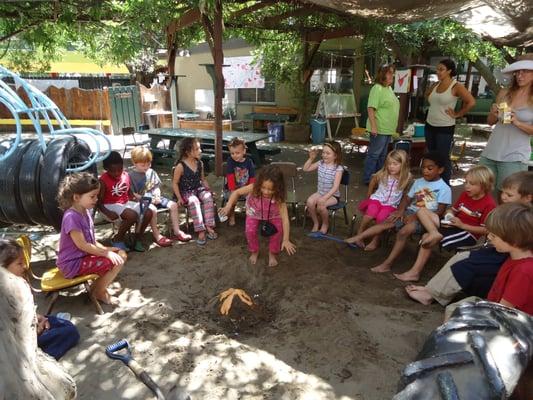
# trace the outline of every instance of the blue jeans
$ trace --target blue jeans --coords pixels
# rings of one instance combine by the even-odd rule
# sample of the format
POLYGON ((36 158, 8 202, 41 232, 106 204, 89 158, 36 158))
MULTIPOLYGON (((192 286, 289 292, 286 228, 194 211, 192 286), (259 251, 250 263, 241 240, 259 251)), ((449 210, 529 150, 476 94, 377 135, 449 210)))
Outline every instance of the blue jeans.
POLYGON ((383 167, 386 157, 389 143, 391 139, 391 135, 387 135, 377 134, 376 136, 370 135, 369 145, 367 151, 367 155, 364 163, 363 182, 368 185, 373 175, 383 167))
POLYGON ((450 159, 450 153, 452 148, 453 138, 455 126, 439 127, 435 127, 427 123, 426 122, 425 129, 426 148, 430 152, 438 152, 445 161, 444 171, 441 177, 448 185, 450 180, 452 171, 452 165, 450 159))

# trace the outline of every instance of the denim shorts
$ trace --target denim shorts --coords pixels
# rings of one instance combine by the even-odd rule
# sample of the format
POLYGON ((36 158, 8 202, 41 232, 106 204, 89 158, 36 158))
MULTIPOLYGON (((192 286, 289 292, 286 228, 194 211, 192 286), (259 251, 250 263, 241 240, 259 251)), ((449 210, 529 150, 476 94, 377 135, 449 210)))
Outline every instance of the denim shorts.
MULTIPOLYGON (((415 224, 415 229, 414 233, 417 234, 421 234, 425 232, 424 228, 421 224, 417 218, 416 220, 412 222, 415 224)), ((402 219, 398 219, 395 223, 395 227, 396 231, 398 231, 406 225, 403 221, 402 219)), ((403 217, 405 217, 416 214, 416 212, 410 209, 407 209, 404 214, 403 217)))

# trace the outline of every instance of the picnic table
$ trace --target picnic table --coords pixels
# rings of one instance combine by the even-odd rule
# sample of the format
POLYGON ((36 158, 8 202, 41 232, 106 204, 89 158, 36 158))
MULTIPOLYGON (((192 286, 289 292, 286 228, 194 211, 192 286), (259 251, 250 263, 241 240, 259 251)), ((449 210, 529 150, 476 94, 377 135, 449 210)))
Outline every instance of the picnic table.
POLYGON ((244 118, 252 121, 252 132, 253 132, 255 121, 264 121, 277 122, 279 123, 288 121, 290 118, 290 116, 286 114, 265 113, 252 112, 245 114, 244 118))
MULTIPOLYGON (((178 140, 190 137, 199 138, 203 153, 212 155, 213 159, 215 152, 215 132, 211 130, 194 130, 170 128, 159 128, 157 129, 150 129, 142 132, 150 137, 150 145, 154 158, 154 162, 158 158, 166 154, 171 155, 175 154, 175 145, 178 140), (164 140, 169 140, 169 144, 167 148, 163 149, 158 148, 158 144, 164 140)), ((257 142, 268 139, 269 134, 247 133, 232 131, 224 131, 222 139, 223 141, 223 151, 227 157, 228 153, 227 144, 235 137, 240 137, 245 141, 247 148, 247 153, 253 160, 258 168, 264 160, 265 153, 272 152, 267 149, 263 150, 257 147, 257 142)))

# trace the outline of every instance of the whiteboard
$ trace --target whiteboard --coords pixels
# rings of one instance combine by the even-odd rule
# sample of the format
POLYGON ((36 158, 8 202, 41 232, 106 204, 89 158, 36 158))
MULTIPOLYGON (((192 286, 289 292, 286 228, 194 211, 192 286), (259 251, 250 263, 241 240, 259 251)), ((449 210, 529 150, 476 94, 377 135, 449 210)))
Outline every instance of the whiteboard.
POLYGON ((337 93, 323 93, 324 108, 326 117, 341 116, 345 116, 347 117, 356 115, 357 111, 355 103, 355 99, 353 93, 347 93, 343 94, 337 93))
MULTIPOLYGON (((211 89, 195 89, 195 93, 194 97, 195 103, 195 111, 200 111, 205 112, 214 113, 214 91, 211 89)), ((225 96, 223 100, 223 109, 230 107, 235 110, 236 99, 236 95, 235 90, 225 90, 225 96)))

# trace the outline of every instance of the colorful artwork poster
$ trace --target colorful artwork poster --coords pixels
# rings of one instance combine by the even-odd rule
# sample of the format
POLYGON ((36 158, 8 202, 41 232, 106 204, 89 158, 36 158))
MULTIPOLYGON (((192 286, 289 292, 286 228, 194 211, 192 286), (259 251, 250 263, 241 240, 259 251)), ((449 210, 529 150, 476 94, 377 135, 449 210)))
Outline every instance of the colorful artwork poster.
POLYGON ((411 73, 411 69, 407 69, 403 70, 395 70, 394 89, 394 93, 409 93, 410 89, 411 73))
POLYGON ((245 56, 243 57, 232 57, 224 58, 224 64, 229 66, 223 68, 223 72, 225 81, 225 89, 232 89, 255 88, 262 89, 265 85, 265 81, 261 73, 261 68, 259 64, 254 64, 253 62, 254 56, 245 56))

